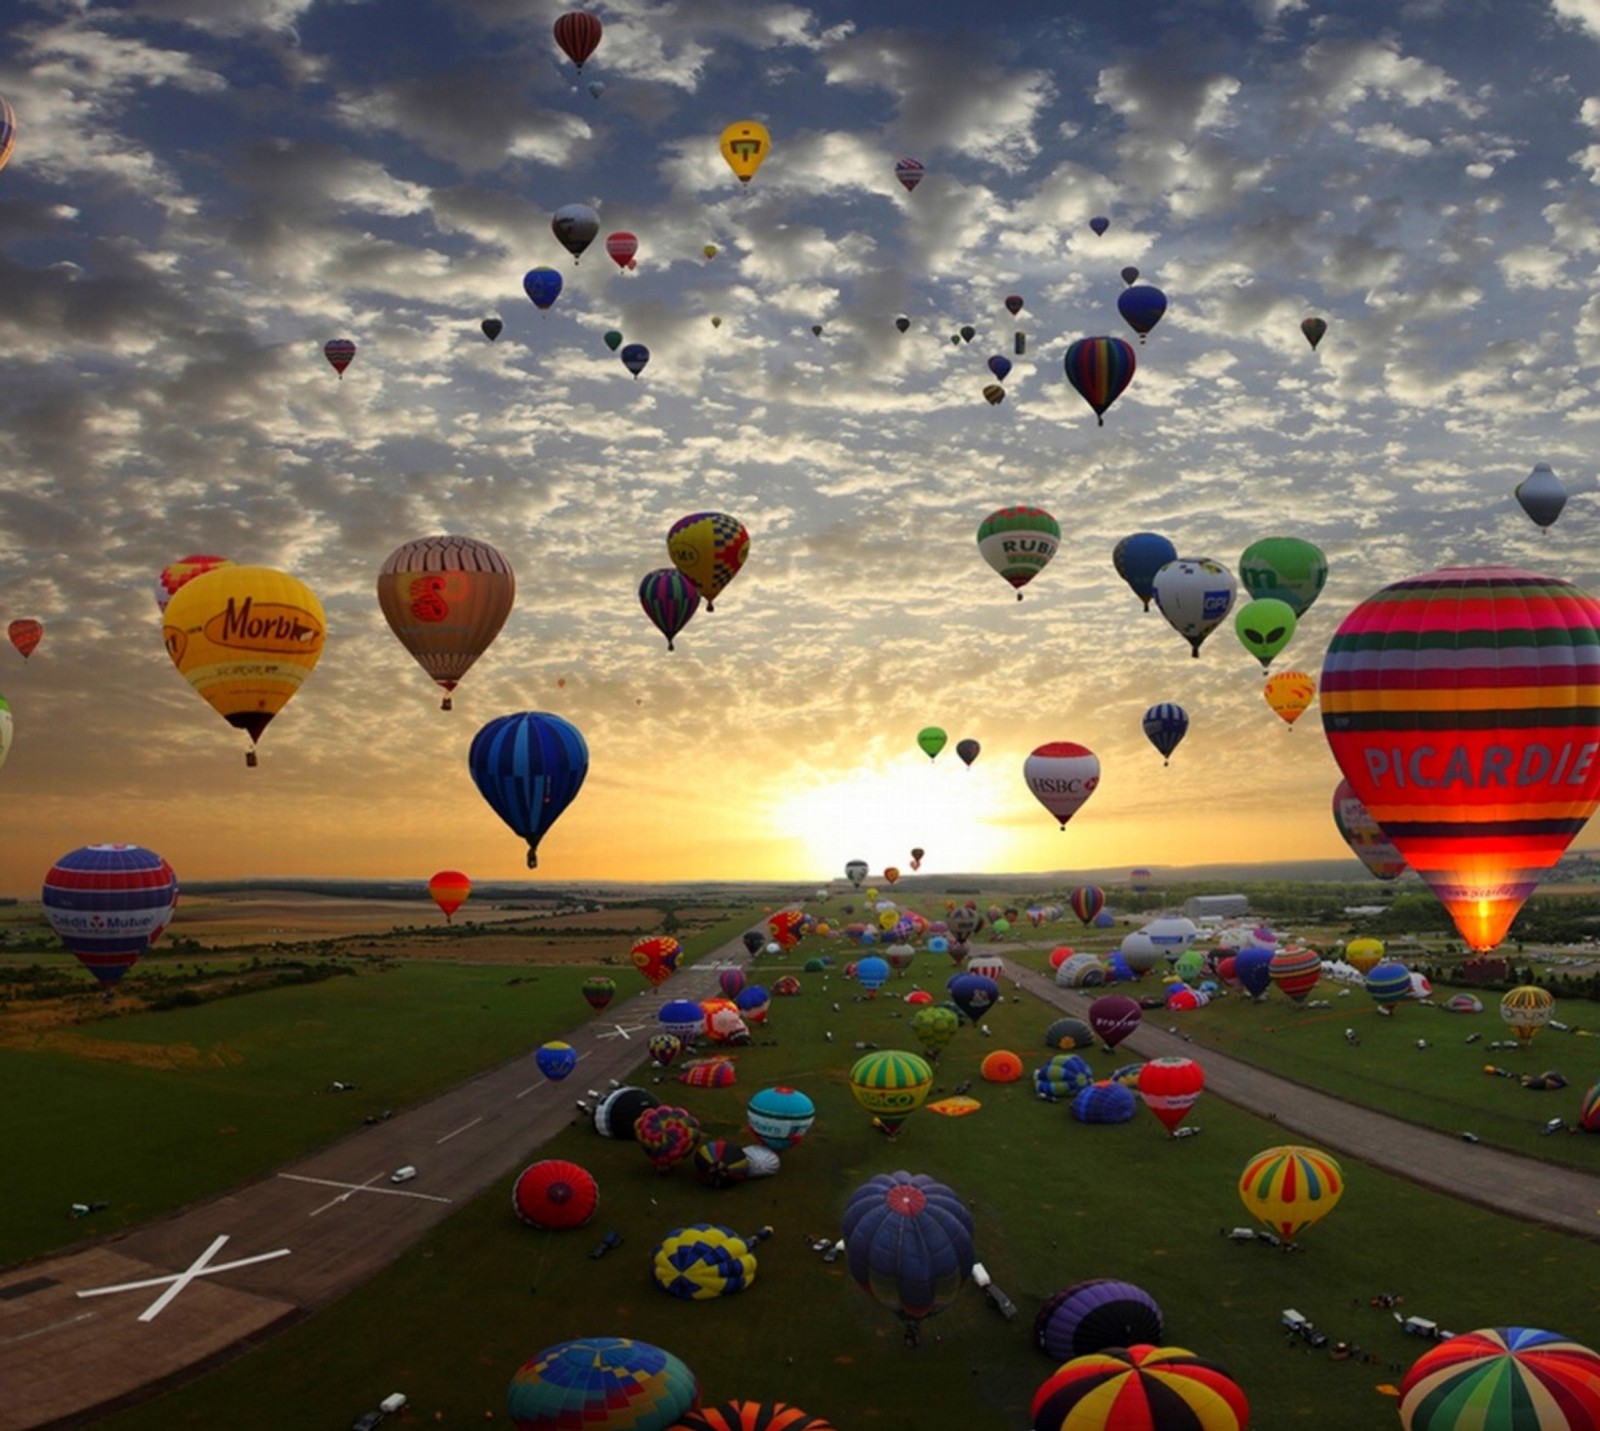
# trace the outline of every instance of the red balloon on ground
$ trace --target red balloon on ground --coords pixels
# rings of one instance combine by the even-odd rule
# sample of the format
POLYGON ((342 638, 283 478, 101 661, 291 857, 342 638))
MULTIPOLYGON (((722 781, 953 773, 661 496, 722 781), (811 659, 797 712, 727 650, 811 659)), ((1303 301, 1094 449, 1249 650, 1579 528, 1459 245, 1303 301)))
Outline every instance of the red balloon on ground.
POLYGON ((564 1230, 580 1227, 592 1218, 599 1204, 598 1187, 592 1175, 581 1166, 566 1160, 550 1159, 536 1162, 522 1172, 514 1183, 512 1202, 517 1217, 526 1224, 542 1230, 564 1230))

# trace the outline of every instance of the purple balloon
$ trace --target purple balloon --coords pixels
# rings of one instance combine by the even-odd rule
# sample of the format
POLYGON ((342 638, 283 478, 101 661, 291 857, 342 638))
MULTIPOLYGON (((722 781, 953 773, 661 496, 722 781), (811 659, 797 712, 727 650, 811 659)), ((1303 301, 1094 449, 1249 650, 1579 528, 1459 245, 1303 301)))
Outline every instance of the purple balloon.
POLYGON ((1053 1295, 1041 1307, 1034 1324, 1035 1345, 1058 1363, 1113 1347, 1125 1347, 1138 1344, 1161 1345, 1164 1328, 1160 1307, 1149 1294, 1133 1284, 1111 1279, 1091 1279, 1077 1283, 1053 1295))
POLYGON ((1095 999, 1089 1007, 1089 1022, 1094 1031, 1110 1048, 1114 1048, 1138 1027, 1142 1019, 1142 1009, 1135 999, 1119 994, 1108 994, 1095 999))

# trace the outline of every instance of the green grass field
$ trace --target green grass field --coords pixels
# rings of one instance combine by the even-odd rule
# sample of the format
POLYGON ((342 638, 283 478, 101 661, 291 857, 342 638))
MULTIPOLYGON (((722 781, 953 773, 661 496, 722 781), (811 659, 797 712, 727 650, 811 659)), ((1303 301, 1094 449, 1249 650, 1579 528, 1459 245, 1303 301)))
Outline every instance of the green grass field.
MULTIPOLYGON (((1080 1126, 1065 1106, 1038 1102, 1028 1081, 1001 1087, 977 1080, 981 1056, 1004 1045, 1036 1064, 1050 1012, 1029 999, 993 1010, 990 1039, 965 1028, 941 1059, 939 1086, 972 1079, 983 1110, 962 1120, 915 1113, 894 1144, 875 1132, 847 1088, 857 1041, 915 1049, 899 998, 913 979, 940 990, 952 967, 944 956, 921 955, 909 978, 865 1002, 838 976, 805 975, 801 997, 773 1000, 766 1045, 741 1051, 737 1087, 705 1091, 666 1081, 653 1091, 694 1111, 709 1136, 741 1136, 747 1097, 768 1082, 793 1082, 818 1102, 818 1125, 773 1178, 718 1192, 699 1185, 685 1166, 658 1176, 635 1144, 600 1139, 583 1119, 535 1156, 567 1156, 591 1168, 602 1186, 599 1218, 579 1233, 541 1234, 519 1224, 508 1209, 510 1179, 448 1219, 374 1282, 280 1338, 178 1392, 103 1421, 107 1428, 342 1426, 391 1390, 405 1390, 420 1424, 505 1423, 504 1389, 517 1366, 547 1344, 578 1334, 629 1335, 660 1343, 689 1362, 710 1401, 740 1396, 791 1400, 843 1427, 955 1426, 1010 1431, 1026 1426, 1029 1397, 1053 1366, 1031 1346, 1032 1314, 1052 1291, 1087 1276, 1119 1276, 1145 1287, 1165 1308, 1168 1340, 1228 1367, 1252 1398, 1255 1427, 1357 1428, 1396 1425, 1393 1401, 1377 1391, 1425 1347, 1367 1301, 1383 1291, 1404 1296, 1400 1308, 1456 1330, 1507 1323, 1549 1327, 1593 1344, 1600 1339, 1600 1247, 1476 1210, 1346 1160, 1344 1200, 1291 1254, 1219 1235, 1245 1219, 1235 1183, 1248 1157, 1279 1140, 1277 1128, 1209 1099, 1191 1116, 1204 1135, 1172 1142, 1147 1112, 1118 1127, 1080 1126), (836 1235, 847 1194, 870 1174, 902 1168, 939 1176, 972 1204, 979 1256, 1022 1310, 1007 1323, 970 1287, 906 1349, 896 1317, 810 1249, 808 1235, 836 1235), (683 1303, 658 1290, 649 1274, 651 1248, 671 1229, 700 1220, 776 1231, 758 1250, 760 1273, 750 1290, 718 1302, 683 1303), (1283 1335, 1277 1316, 1290 1306, 1377 1359, 1335 1360, 1283 1335), (587 1254, 607 1228, 626 1240, 601 1262, 587 1254)), ((1477 1074, 1484 1098, 1510 1092, 1536 1110, 1545 1099, 1477 1074)), ((1404 1049, 1363 1042, 1400 1065, 1404 1049)), ((1122 1060, 1101 1054, 1090 1059, 1101 1074, 1122 1060)), ((778 972, 763 958, 756 967, 767 982, 778 972)))

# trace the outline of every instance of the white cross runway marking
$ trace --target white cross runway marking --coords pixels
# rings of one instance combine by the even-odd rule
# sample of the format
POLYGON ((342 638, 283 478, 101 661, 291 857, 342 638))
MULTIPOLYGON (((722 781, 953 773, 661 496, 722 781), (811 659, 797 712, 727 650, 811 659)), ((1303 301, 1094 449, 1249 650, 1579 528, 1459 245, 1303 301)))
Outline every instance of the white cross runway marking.
POLYGON ((637 1025, 626 1028, 619 1024, 614 1024, 612 1032, 603 1032, 595 1034, 597 1039, 607 1039, 620 1037, 627 1041, 632 1034, 642 1032, 644 1025, 637 1025))
POLYGON ((221 1264, 211 1265, 211 1260, 229 1240, 229 1235, 218 1236, 206 1250, 183 1272, 118 1285, 78 1291, 76 1295, 81 1298, 104 1295, 167 1284, 166 1289, 137 1319, 142 1322, 152 1322, 188 1284, 197 1277, 228 1271, 289 1255, 290 1249, 282 1249, 221 1264))
POLYGON ((363 1192, 445 1203, 450 1203, 450 1198, 391 1187, 372 1186, 382 1176, 380 1172, 366 1183, 358 1184, 294 1174, 278 1174, 280 1178, 317 1185, 346 1189, 343 1193, 315 1209, 308 1215, 313 1217, 330 1208, 345 1202, 356 1192, 363 1192))

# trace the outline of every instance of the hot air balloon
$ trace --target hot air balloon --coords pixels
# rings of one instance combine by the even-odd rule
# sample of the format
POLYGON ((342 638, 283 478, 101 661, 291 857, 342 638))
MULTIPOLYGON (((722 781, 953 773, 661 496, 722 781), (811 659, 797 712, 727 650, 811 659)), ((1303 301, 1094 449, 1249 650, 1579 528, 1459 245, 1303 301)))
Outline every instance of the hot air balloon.
POLYGON ((1129 265, 1124 267, 1120 271, 1120 275, 1126 286, 1130 286, 1137 282, 1140 275, 1140 271, 1137 267, 1129 265))
POLYGON ((987 366, 998 381, 1003 382, 1012 369, 1013 365, 1009 359, 1000 354, 993 354, 987 361, 987 366))
POLYGON ((605 241, 606 251, 619 268, 626 269, 633 267, 639 244, 635 234, 625 231, 618 231, 609 235, 605 241))
POLYGON ((695 585, 706 600, 708 612, 714 610, 714 600, 739 572, 748 557, 750 540, 746 527, 726 513, 702 512, 683 517, 672 526, 667 535, 668 552, 673 564, 695 585))
POLYGON ((672 1033, 661 1032, 650 1036, 646 1041, 646 1049, 654 1066, 659 1069, 667 1069, 685 1048, 684 1040, 672 1033))
POLYGON ((1098 236, 1102 236, 1110 228, 1110 220, 1103 216, 1094 216, 1089 221, 1089 227, 1098 236))
POLYGON ((971 324, 961 325, 957 335, 965 342, 970 343, 976 335, 977 329, 971 324))
POLYGON ((1071 1103, 1072 1116, 1079 1122, 1089 1124, 1120 1124, 1133 1120, 1138 1105, 1134 1093, 1126 1086, 1113 1080, 1098 1080, 1077 1092, 1071 1103))
POLYGON ((1553 1012, 1554 998, 1547 989, 1531 985, 1521 985, 1506 992, 1501 998, 1499 1007, 1502 1020, 1510 1029, 1524 1047, 1549 1023, 1553 1012))
POLYGON ((1043 1037, 1044 1046, 1066 1052, 1081 1050, 1092 1050, 1095 1043, 1095 1033, 1091 1025, 1082 1019, 1072 1016, 1064 1016, 1053 1021, 1046 1030, 1043 1037))
POLYGON ((813 1416, 797 1407, 781 1402, 760 1402, 741 1400, 721 1403, 713 1407, 703 1407, 686 1415, 673 1431, 835 1431, 834 1425, 824 1418, 813 1416))
POLYGON ((683 951, 680 941, 669 935, 646 937, 634 943, 630 951, 630 956, 636 968, 653 987, 658 987, 675 972, 683 951))
POLYGON ((1084 925, 1089 927, 1105 907, 1106 898, 1103 889, 1095 886, 1082 886, 1074 889, 1069 899, 1070 907, 1084 925))
POLYGON ((1525 900, 1600 803, 1600 767, 1587 734, 1600 720, 1600 603, 1566 581, 1505 567, 1444 569, 1390 585, 1346 616, 1328 649, 1322 676, 1323 725, 1334 754, 1349 783, 1393 844, 1433 889, 1471 950, 1494 949, 1525 900))
POLYGON ((1041 508, 1026 506, 1001 508, 985 518, 978 529, 976 539, 984 560, 1017 590, 1017 600, 1022 600, 1021 588, 1027 584, 1048 564, 1060 546, 1060 527, 1054 518, 1041 508))
POLYGON ((603 341, 611 351, 616 352, 622 344, 624 336, 620 330, 613 329, 606 332, 603 336, 603 341))
POLYGON ((1333 794, 1332 813, 1336 827, 1353 852, 1376 878, 1387 881, 1399 878, 1409 867, 1404 856, 1397 850, 1371 815, 1347 779, 1341 779, 1333 794))
POLYGON ((180 587, 196 576, 223 566, 232 565, 229 559, 215 555, 193 554, 180 559, 163 568, 156 582, 155 594, 159 610, 164 613, 172 597, 180 587))
POLYGON ((560 15, 554 23, 553 32, 557 43, 573 62, 577 70, 581 72, 583 65, 594 53, 603 35, 603 25, 598 17, 583 11, 572 11, 560 15))
POLYGON ((578 1051, 570 1044, 565 1044, 559 1039, 550 1039, 549 1044, 542 1044, 533 1050, 533 1062, 552 1084, 557 1084, 578 1066, 578 1051))
POLYGON ((503 330, 503 321, 497 318, 488 318, 481 321, 480 327, 486 338, 492 343, 496 340, 503 330))
POLYGON ((1242 645, 1267 669, 1271 661, 1292 639, 1296 626, 1295 610, 1287 603, 1273 598, 1262 598, 1247 603, 1234 614, 1235 630, 1242 645))
POLYGON ((0 767, 3 767, 12 744, 14 727, 12 712, 4 697, 0 695, 0 767))
POLYGON ((511 1381, 507 1396, 507 1411, 517 1431, 558 1431, 577 1424, 594 1431, 665 1431, 700 1403, 699 1386, 691 1370, 674 1355, 648 1343, 617 1337, 584 1337, 549 1346, 522 1365, 511 1381))
POLYGON ((919 870, 923 859, 925 855, 925 850, 921 847, 913 847, 910 853, 911 857, 910 868, 914 871, 919 870))
POLYGON ((907 1345, 915 1345, 921 1323, 952 1303, 976 1258, 971 1214, 954 1190, 926 1175, 898 1171, 873 1177, 850 1194, 842 1226, 849 1271, 859 1286, 902 1318, 907 1345))
POLYGON ((1326 332, 1328 326, 1325 320, 1319 317, 1308 317, 1302 321, 1300 327, 1311 348, 1315 350, 1326 332))
POLYGON ((671 1105, 655 1104, 640 1113, 634 1121, 634 1137, 658 1173, 662 1173, 692 1155, 700 1136, 700 1124, 697 1118, 686 1109, 671 1105))
POLYGON ((402 544, 385 559, 377 578, 377 597, 385 618, 396 637, 444 692, 441 709, 452 709, 451 695, 457 684, 498 635, 515 602, 515 577, 508 562, 497 549, 485 542, 456 534, 421 538, 402 544))
POLYGON ((597 1210, 599 1201, 598 1187, 592 1174, 580 1165, 563 1159, 544 1159, 531 1164, 520 1173, 512 1188, 512 1208, 520 1221, 537 1229, 547 1231, 576 1229, 587 1223, 597 1210))
POLYGON ((1368 971, 1363 980, 1364 986, 1375 1003, 1385 1007, 1389 1007, 1414 997, 1414 988, 1411 971, 1405 965, 1398 962, 1385 960, 1378 963, 1368 971))
POLYGON ((1187 714, 1181 706, 1171 702, 1161 702, 1146 710, 1142 724, 1146 737, 1162 756, 1164 765, 1169 764, 1171 755, 1186 735, 1189 723, 1187 714))
POLYGON ((1107 1349, 1159 1344, 1165 1329, 1160 1307, 1146 1291, 1132 1284, 1114 1279, 1094 1278, 1078 1282, 1046 1299, 1036 1315, 1033 1332, 1036 1347, 1059 1363, 1107 1349))
POLYGON ((1021 312, 1025 305, 1025 300, 1021 295, 1013 294, 1007 296, 1004 300, 1004 305, 1010 314, 1015 317, 1021 312))
POLYGON ((976 739, 966 738, 958 741, 956 748, 957 754, 965 766, 970 768, 973 763, 981 752, 981 745, 976 739))
POLYGON ((1174 628, 1190 642, 1193 657, 1198 659, 1201 643, 1227 617, 1238 587, 1234 574, 1210 558, 1180 558, 1165 565, 1157 573, 1153 582, 1154 595, 1158 608, 1174 628))
POLYGON ((947 734, 943 729, 935 726, 931 726, 921 729, 916 738, 917 744, 932 761, 941 752, 947 741, 947 734))
POLYGON ((728 125, 721 135, 720 146, 724 158, 742 184, 748 184, 767 156, 771 147, 770 135, 763 125, 754 121, 741 121, 728 125))
POLYGON ((1117 308, 1124 320, 1139 335, 1141 346, 1145 342, 1147 335, 1161 319, 1167 309, 1168 301, 1163 291, 1150 284, 1128 285, 1117 297, 1117 308))
POLYGON ((697 1224, 671 1231, 654 1249, 652 1270, 657 1285, 672 1295, 687 1300, 706 1300, 743 1290, 754 1282, 758 1265, 749 1241, 726 1226, 697 1224))
POLYGON ((16 135, 16 117, 12 106, 4 99, 0 97, 0 169, 2 169, 13 153, 16 135))
POLYGON ((1064 832, 1067 823, 1094 792, 1099 782, 1100 768, 1098 758, 1086 747, 1075 742, 1060 741, 1038 746, 1027 758, 1024 765, 1024 779, 1031 793, 1058 820, 1064 832))
POLYGON ((749 1100, 746 1110, 747 1121, 751 1130, 765 1147, 781 1152, 799 1145, 815 1122, 816 1111, 814 1101, 803 1092, 786 1086, 775 1086, 761 1090, 749 1100))
POLYGON ((467 900, 471 891, 471 881, 465 874, 450 870, 443 870, 433 875, 428 882, 428 893, 445 915, 448 923, 456 910, 467 900))
POLYGON ((1095 998, 1089 1006, 1088 1017, 1091 1028, 1108 1048, 1115 1049, 1123 1040, 1137 1029, 1142 1019, 1142 1008, 1136 1000, 1122 994, 1107 994, 1095 998))
POLYGON ((1263 946, 1253 945, 1242 950, 1235 958, 1235 976, 1243 989, 1253 998, 1259 999, 1271 985, 1270 965, 1274 950, 1263 946))
POLYGON ((636 380, 648 364, 651 356, 649 348, 641 343, 629 343, 622 348, 619 354, 620 360, 636 380))
POLYGON ((326 342, 323 348, 324 357, 342 381, 343 373, 356 355, 357 347, 353 341, 346 339, 333 339, 326 342))
POLYGON ((58 859, 45 877, 41 895, 45 916, 62 943, 103 986, 109 999, 112 988, 160 936, 172 917, 179 894, 176 878, 169 864, 155 852, 134 844, 102 844, 79 847, 58 859))
POLYGON ((1192 1059, 1181 1057, 1153 1059, 1142 1066, 1138 1080, 1138 1090, 1147 1107, 1171 1134, 1187 1117, 1204 1088, 1204 1073, 1200 1065, 1192 1059))
POLYGON ((908 1052, 889 1050, 867 1054, 856 1062, 850 1073, 851 1090, 858 1103, 874 1116, 874 1126, 894 1137, 905 1118, 922 1106, 932 1085, 934 1075, 931 1065, 919 1056, 908 1052))
POLYGON ((924 165, 913 158, 901 158, 894 166, 895 176, 908 193, 914 191, 925 175, 924 165))
POLYGON ((1567 490, 1548 464, 1540 462, 1515 488, 1516 499, 1530 519, 1542 528, 1548 528, 1558 519, 1567 501, 1567 490))
POLYGON ((716 1189, 725 1189, 746 1181, 752 1174, 750 1160, 745 1149, 728 1139, 711 1139, 702 1142, 693 1153, 693 1165, 696 1178, 704 1185, 716 1189))
POLYGON ((1113 563, 1118 573, 1140 599, 1147 611, 1154 594, 1154 578, 1161 568, 1177 559, 1177 549, 1169 539, 1154 533, 1140 532, 1123 538, 1116 545, 1112 554, 1113 563))
POLYGON ((768 919, 767 924, 773 938, 782 949, 792 949, 805 932, 803 926, 805 916, 800 911, 792 909, 778 910, 768 919))
POLYGON ((595 1107, 593 1115, 594 1128, 600 1136, 621 1141, 636 1141, 635 1125, 640 1115, 658 1104, 658 1100, 646 1090, 633 1085, 623 1085, 607 1092, 595 1107))
POLYGON ((1241 554, 1239 572, 1241 583, 1254 599, 1276 599, 1287 603, 1297 617, 1303 616, 1324 588, 1328 573, 1328 561, 1321 549, 1302 539, 1290 537, 1274 537, 1255 541, 1241 554))
POLYGON ((1240 1387, 1222 1368, 1181 1347, 1142 1345, 1115 1347, 1068 1360, 1036 1390, 1032 1402, 1033 1426, 1043 1431, 1080 1426, 1131 1431, 1245 1431, 1250 1424, 1249 1401, 1240 1387))
POLYGON ((469 771, 481 794, 498 816, 528 844, 527 867, 536 868, 539 842, 579 792, 588 770, 588 748, 579 730, 564 718, 543 712, 524 712, 500 716, 486 723, 473 738, 468 756, 469 771))
POLYGON ((845 866, 845 875, 856 889, 860 888, 869 871, 869 864, 863 860, 849 860, 845 866))
POLYGON ((325 616, 316 594, 294 577, 271 568, 228 565, 192 578, 174 595, 164 614, 163 634, 167 651, 178 671, 229 724, 246 732, 252 743, 246 757, 248 766, 257 763, 254 747, 270 721, 292 697, 317 663, 325 641, 325 616))
POLYGON ((597 1011, 602 1010, 613 1000, 616 990, 615 982, 607 976, 589 976, 584 982, 581 989, 584 999, 597 1011))
POLYGON ((38 646, 42 637, 44 628, 42 623, 34 619, 23 618, 11 621, 8 625, 8 637, 13 645, 26 660, 38 646))
POLYGON ((1136 370, 1137 363, 1133 347, 1120 338, 1099 336, 1079 339, 1071 344, 1064 359, 1065 373, 1069 382, 1097 414, 1097 425, 1103 426, 1103 414, 1127 387, 1136 370))
POLYGON ((908 331, 911 324, 909 318, 902 315, 895 319, 895 326, 899 332, 903 334, 908 331))
POLYGON ((557 209, 552 217, 551 229, 557 239, 577 260, 598 234, 600 220, 596 210, 585 204, 568 204, 557 209))
POLYGON ((1304 1146, 1279 1146, 1262 1151, 1250 1160, 1240 1178, 1239 1193, 1248 1212, 1279 1236, 1285 1243, 1292 1244, 1302 1230, 1321 1220, 1338 1203, 1343 1191, 1343 1177, 1338 1163, 1326 1153, 1304 1146))
POLYGON ((940 1005, 928 1004, 918 1009, 909 1022, 911 1029, 927 1059, 936 1062, 944 1049, 960 1030, 960 1017, 954 1010, 940 1005))
POLYGON ((1321 957, 1316 951, 1308 948, 1279 948, 1272 956, 1268 968, 1269 977, 1275 986, 1295 1003, 1302 1003, 1315 987, 1321 976, 1321 957))
POLYGON ((1368 937, 1363 937, 1348 941, 1344 951, 1344 960, 1364 976, 1383 960, 1385 953, 1385 944, 1380 940, 1368 937))
POLYGON ((674 650, 673 638, 682 630, 698 609, 700 598, 699 589, 678 569, 670 567, 649 572, 640 583, 639 598, 644 611, 666 639, 669 651, 674 650))
POLYGON ((992 977, 969 971, 952 976, 947 983, 947 990, 953 1003, 974 1025, 978 1025, 1001 998, 1000 984, 992 977))
POLYGON ((552 307, 562 291, 564 281, 559 271, 549 266, 540 266, 527 271, 522 284, 528 297, 539 310, 546 311, 552 307))
POLYGON ((1269 677, 1264 686, 1263 696, 1270 708, 1291 728, 1296 720, 1307 711, 1317 695, 1315 679, 1304 672, 1296 670, 1275 674, 1269 677))
POLYGON ((1404 1431, 1555 1431, 1579 1431, 1600 1425, 1600 1356, 1592 1349, 1552 1332, 1518 1326, 1478 1330, 1448 1338, 1419 1356, 1406 1373, 1400 1385, 1399 1416, 1404 1431))
POLYGON ((1005 389, 998 383, 984 385, 981 391, 984 398, 992 406, 998 406, 1005 400, 1005 389))

